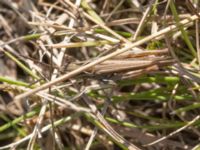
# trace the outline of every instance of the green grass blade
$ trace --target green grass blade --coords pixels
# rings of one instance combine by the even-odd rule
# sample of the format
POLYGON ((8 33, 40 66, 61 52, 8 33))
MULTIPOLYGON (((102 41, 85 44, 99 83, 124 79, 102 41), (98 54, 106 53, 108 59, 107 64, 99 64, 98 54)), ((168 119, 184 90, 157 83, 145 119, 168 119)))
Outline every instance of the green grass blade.
POLYGON ((173 0, 171 0, 170 3, 170 8, 175 19, 176 23, 180 30, 182 34, 182 37, 190 50, 193 56, 197 57, 196 51, 195 50, 191 42, 190 41, 190 40, 187 33, 184 29, 182 25, 180 24, 180 20, 175 6, 173 0))
POLYGON ((12 60, 20 67, 27 73, 34 78, 38 80, 41 78, 35 74, 25 65, 21 62, 14 56, 10 53, 5 51, 4 50, 5 55, 6 55, 12 60))

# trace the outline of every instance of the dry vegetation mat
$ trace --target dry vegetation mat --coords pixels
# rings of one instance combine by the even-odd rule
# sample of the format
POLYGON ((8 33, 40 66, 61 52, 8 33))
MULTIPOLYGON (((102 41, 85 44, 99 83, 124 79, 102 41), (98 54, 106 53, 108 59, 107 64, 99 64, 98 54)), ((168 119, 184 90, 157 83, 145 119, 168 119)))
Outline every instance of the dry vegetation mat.
POLYGON ((199 18, 199 0, 71 0, 0 0, 0 150, 6 149, 51 150, 117 150, 121 149, 126 150, 200 150, 200 118, 199 114, 200 102, 200 59, 199 18))

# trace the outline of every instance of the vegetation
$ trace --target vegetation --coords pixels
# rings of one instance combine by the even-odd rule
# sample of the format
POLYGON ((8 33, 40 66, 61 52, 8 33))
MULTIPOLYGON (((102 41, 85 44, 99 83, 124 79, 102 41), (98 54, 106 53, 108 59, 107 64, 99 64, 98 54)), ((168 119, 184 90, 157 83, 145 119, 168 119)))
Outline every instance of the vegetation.
POLYGON ((200 104, 200 78, 199 71, 200 67, 199 20, 199 0, 152 0, 148 1, 142 0, 56 0, 0 0, 0 102, 0 149, 57 150, 95 150, 99 149, 112 150, 125 149, 136 150, 168 150, 199 150, 200 104))

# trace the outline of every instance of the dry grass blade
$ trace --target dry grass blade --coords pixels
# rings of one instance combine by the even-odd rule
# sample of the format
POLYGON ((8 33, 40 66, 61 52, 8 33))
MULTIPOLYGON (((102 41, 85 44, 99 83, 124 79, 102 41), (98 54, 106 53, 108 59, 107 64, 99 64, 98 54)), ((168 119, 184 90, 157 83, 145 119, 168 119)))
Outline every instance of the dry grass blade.
POLYGON ((152 8, 152 4, 153 5, 155 0, 151 0, 151 2, 148 7, 144 13, 142 18, 138 26, 133 38, 133 41, 137 40, 136 39, 139 35, 143 26, 145 25, 145 20, 149 14, 152 8))
POLYGON ((116 141, 123 145, 125 145, 128 149, 133 150, 139 150, 141 149, 137 147, 125 139, 114 130, 108 123, 104 118, 101 113, 97 110, 96 106, 94 105, 90 99, 89 100, 85 94, 83 96, 84 101, 89 105, 89 106, 95 115, 95 118, 96 116, 99 122, 103 124, 104 128, 102 128, 106 133, 116 141))
POLYGON ((144 146, 150 146, 160 142, 178 133, 190 126, 198 120, 199 120, 200 116, 196 116, 193 120, 187 123, 187 125, 186 125, 181 128, 180 128, 177 130, 164 137, 161 138, 153 142, 146 145, 144 146))

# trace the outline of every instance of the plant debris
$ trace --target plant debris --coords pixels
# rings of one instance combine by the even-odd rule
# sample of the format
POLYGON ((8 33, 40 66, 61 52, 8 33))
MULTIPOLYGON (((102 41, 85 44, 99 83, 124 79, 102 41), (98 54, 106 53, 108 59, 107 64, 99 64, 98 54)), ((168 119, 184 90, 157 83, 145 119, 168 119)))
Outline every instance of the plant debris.
POLYGON ((198 129, 200 124, 199 109, 200 105, 199 101, 200 95, 199 90, 200 78, 199 74, 200 62, 199 33, 199 2, 188 0, 183 1, 179 0, 174 1, 156 0, 145 1, 141 0, 105 0, 101 1, 91 0, 0 0, 0 102, 0 149, 50 149, 55 150, 74 149, 96 150, 100 149, 111 150, 123 149, 138 150, 158 150, 162 149, 179 150, 198 150, 200 133, 198 129))

